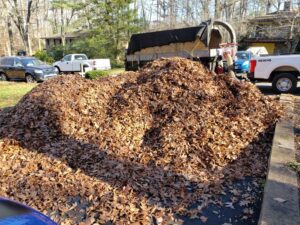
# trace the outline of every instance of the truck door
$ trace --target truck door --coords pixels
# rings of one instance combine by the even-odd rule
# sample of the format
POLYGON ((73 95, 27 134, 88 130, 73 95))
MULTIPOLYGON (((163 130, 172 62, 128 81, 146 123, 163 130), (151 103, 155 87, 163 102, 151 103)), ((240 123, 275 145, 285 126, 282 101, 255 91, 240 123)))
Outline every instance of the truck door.
POLYGON ((82 54, 80 54, 72 56, 75 58, 72 61, 72 65, 73 71, 79 72, 81 68, 80 67, 80 66, 83 62, 87 60, 87 57, 86 56, 82 54))
POLYGON ((14 60, 14 66, 13 68, 15 79, 23 79, 21 80, 25 79, 25 68, 22 63, 20 59, 16 58, 14 60))
POLYGON ((73 71, 72 68, 71 55, 67 55, 63 57, 63 61, 60 63, 60 67, 61 71, 66 72, 71 72, 73 71))

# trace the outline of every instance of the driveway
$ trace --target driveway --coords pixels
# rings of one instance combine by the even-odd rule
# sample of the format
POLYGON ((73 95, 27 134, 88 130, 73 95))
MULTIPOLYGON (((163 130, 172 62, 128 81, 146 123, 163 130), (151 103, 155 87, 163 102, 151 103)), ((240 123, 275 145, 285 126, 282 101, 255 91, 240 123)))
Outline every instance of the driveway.
MULTIPOLYGON (((256 83, 256 85, 264 94, 269 95, 278 95, 272 90, 271 83, 256 83)), ((298 86, 295 92, 296 93, 292 93, 295 94, 293 95, 300 96, 300 82, 298 82, 298 83, 297 87, 298 86)))

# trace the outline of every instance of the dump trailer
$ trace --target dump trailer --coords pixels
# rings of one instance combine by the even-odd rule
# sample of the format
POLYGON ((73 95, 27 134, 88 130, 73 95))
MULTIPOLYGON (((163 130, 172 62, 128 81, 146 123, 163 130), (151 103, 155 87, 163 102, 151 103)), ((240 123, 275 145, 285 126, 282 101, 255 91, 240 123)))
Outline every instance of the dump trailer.
POLYGON ((236 43, 236 36, 234 30, 230 24, 219 20, 208 20, 210 21, 202 22, 199 26, 176 29, 134 34, 131 37, 125 56, 125 67, 127 71, 131 70, 135 71, 142 67, 147 63, 160 58, 181 57, 190 59, 201 62, 211 69, 213 69, 218 55, 218 50, 223 42, 232 43, 236 43))

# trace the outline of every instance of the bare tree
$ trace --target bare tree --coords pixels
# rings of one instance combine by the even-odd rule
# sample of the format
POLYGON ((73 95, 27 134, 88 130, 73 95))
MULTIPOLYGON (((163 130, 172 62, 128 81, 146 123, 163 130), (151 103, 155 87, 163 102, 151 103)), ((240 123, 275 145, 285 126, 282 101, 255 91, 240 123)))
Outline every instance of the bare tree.
POLYGON ((15 51, 14 46, 13 39, 14 41, 14 36, 12 28, 12 20, 10 15, 9 17, 7 2, 6 0, 2 0, 1 2, 2 4, 3 14, 4 14, 2 18, 4 19, 4 24, 6 24, 6 28, 8 37, 7 49, 8 55, 11 55, 15 51))
POLYGON ((200 0, 200 2, 202 6, 202 18, 201 18, 203 21, 208 20, 210 16, 209 15, 209 8, 210 0, 200 0))
POLYGON ((36 10, 37 10, 38 6, 39 0, 27 0, 26 2, 17 0, 6 0, 8 9, 8 13, 9 15, 12 19, 18 30, 23 43, 24 47, 28 54, 32 55, 32 51, 30 37, 30 25, 32 13, 36 10))
POLYGON ((221 17, 221 13, 222 9, 221 0, 215 0, 215 13, 214 17, 217 19, 219 19, 221 17))
POLYGON ((82 1, 70 0, 53 0, 52 3, 52 9, 55 13, 55 14, 59 16, 60 20, 59 22, 57 18, 54 18, 55 22, 56 25, 60 27, 60 34, 63 47, 65 43, 66 38, 65 38, 67 30, 70 27, 71 23, 81 9, 85 7, 82 6, 84 5, 82 1))

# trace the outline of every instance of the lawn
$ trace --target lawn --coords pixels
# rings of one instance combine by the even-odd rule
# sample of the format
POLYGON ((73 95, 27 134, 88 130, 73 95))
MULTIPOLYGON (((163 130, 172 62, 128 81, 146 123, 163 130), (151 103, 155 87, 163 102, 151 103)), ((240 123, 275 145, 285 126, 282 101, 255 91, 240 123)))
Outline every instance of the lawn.
MULTIPOLYGON (((0 108, 3 108, 13 106, 27 93, 33 88, 37 85, 36 83, 30 84, 23 82, 4 82, 0 81, 0 108)), ((118 74, 122 72, 124 72, 124 68, 115 68, 117 69, 112 69, 108 71, 110 75, 111 74, 118 74)))
POLYGON ((30 84, 23 82, 0 82, 0 108, 3 108, 13 106, 28 92, 34 87, 38 84, 32 83, 34 84, 30 84))
POLYGON ((115 68, 107 71, 110 73, 108 74, 113 75, 118 74, 124 72, 125 71, 124 68, 115 68))

